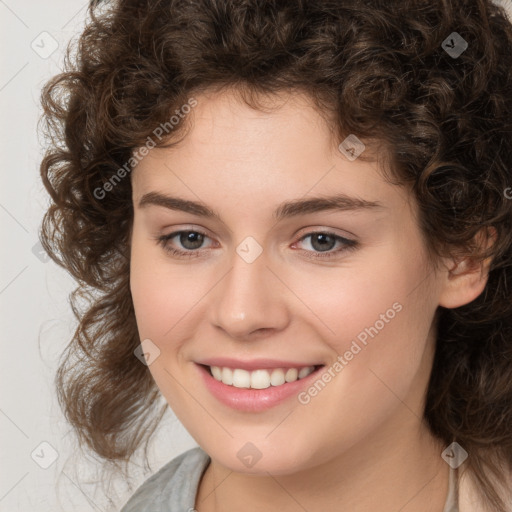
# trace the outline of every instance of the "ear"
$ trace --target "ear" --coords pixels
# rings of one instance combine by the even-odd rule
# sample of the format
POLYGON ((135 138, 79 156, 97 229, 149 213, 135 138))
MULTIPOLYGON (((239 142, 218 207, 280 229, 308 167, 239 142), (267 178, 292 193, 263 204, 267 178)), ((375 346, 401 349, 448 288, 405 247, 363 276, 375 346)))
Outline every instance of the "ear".
MULTIPOLYGON (((483 291, 487 283, 489 268, 493 257, 489 257, 481 262, 477 262, 469 258, 452 257, 447 260, 448 264, 439 300, 439 305, 448 308, 456 308, 468 304, 478 297, 483 291)), ((489 249, 496 239, 496 231, 494 227, 489 228, 482 228, 475 237, 475 242, 479 248, 484 245, 489 249)))

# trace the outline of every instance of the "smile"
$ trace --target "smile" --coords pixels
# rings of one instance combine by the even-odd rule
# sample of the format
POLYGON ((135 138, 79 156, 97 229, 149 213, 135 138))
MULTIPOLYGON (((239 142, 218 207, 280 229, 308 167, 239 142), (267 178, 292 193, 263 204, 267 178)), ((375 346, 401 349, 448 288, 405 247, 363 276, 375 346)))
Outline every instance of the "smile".
POLYGON ((326 366, 322 364, 313 365, 293 364, 283 362, 258 360, 248 363, 220 358, 215 361, 203 361, 195 364, 205 388, 216 400, 232 409, 240 411, 255 413, 264 411, 285 403, 297 403, 295 399, 299 393, 312 384, 326 366))
POLYGON ((228 367, 210 366, 210 373, 216 380, 230 386, 240 388, 265 389, 271 386, 280 386, 303 378, 308 376, 315 370, 315 366, 310 366, 298 368, 257 369, 253 371, 249 371, 242 369, 233 369, 228 367))

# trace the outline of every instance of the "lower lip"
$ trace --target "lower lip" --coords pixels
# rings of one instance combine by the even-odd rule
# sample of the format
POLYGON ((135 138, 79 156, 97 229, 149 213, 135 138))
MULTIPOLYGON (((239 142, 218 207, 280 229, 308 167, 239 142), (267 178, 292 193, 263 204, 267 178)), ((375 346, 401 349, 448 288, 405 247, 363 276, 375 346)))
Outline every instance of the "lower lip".
POLYGON ((318 378, 323 366, 319 367, 308 376, 298 380, 278 386, 273 386, 263 389, 238 388, 234 386, 227 385, 215 379, 210 373, 208 368, 202 365, 197 365, 207 388, 222 403, 236 410, 251 412, 260 412, 271 408, 298 394, 314 380, 318 378))

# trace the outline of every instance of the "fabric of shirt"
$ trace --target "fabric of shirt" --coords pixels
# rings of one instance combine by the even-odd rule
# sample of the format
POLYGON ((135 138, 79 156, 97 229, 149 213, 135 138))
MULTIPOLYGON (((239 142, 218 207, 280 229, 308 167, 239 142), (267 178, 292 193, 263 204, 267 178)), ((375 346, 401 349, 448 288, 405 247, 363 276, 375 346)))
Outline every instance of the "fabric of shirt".
MULTIPOLYGON (((187 451, 175 458, 163 467, 140 486, 121 510, 121 512, 193 512, 200 480, 210 461, 210 457, 199 447, 196 447, 187 451)), ((458 512, 457 470, 450 468, 448 497, 442 512, 458 512)))

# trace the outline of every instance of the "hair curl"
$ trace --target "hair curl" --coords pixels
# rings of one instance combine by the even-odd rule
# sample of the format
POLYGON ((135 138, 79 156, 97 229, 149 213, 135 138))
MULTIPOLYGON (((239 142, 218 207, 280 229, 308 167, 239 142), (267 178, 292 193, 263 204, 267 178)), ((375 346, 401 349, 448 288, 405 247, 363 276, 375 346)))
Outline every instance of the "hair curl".
MULTIPOLYGON (((127 460, 157 426, 163 413, 158 390, 147 368, 136 360, 132 352, 140 344, 129 286, 129 237, 133 215, 130 178, 122 180, 100 200, 94 194, 129 160, 134 149, 143 145, 156 127, 191 96, 212 88, 235 87, 251 106, 256 95, 295 90, 305 91, 332 119, 339 138, 351 134, 385 143, 392 157, 391 173, 397 184, 409 184, 420 209, 419 222, 429 253, 439 256, 456 253, 480 263, 486 258, 492 258, 485 291, 468 305, 454 309, 438 308, 436 353, 426 399, 425 418, 433 434, 448 444, 456 439, 470 454, 466 464, 493 510, 504 512, 504 503, 489 475, 504 484, 502 462, 512 469, 512 201, 505 192, 512 184, 512 26, 503 8, 485 0, 295 0, 120 0, 107 3, 100 14, 96 0, 89 8, 90 19, 75 48, 68 46, 64 71, 49 81, 42 91, 45 127, 52 140, 40 167, 42 179, 52 201, 42 221, 40 239, 48 254, 77 280, 78 286, 69 299, 79 324, 59 366, 56 382, 60 403, 81 441, 107 460, 127 460), (469 44, 459 58, 451 58, 441 45, 456 30, 469 44), (497 236, 489 250, 474 241, 481 228, 492 228, 497 236), (86 305, 78 306, 78 299, 87 299, 86 305)), ((173 130, 172 137, 182 132, 183 122, 173 130)))

